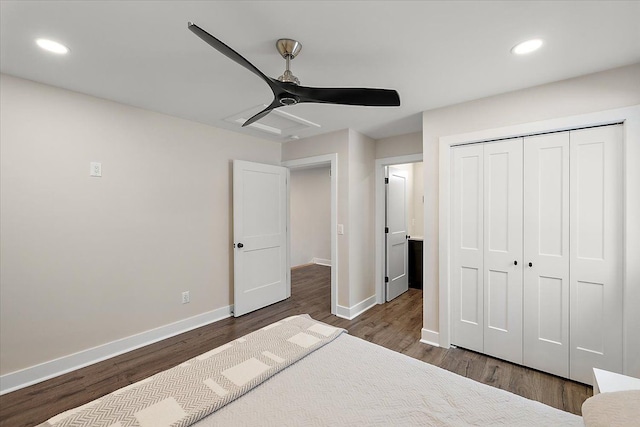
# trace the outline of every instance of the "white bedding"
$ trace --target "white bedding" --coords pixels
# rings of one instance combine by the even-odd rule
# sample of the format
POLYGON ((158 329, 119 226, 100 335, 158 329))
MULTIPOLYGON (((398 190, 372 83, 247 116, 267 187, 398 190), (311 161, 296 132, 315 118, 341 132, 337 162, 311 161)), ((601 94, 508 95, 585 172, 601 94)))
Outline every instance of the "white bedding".
POLYGON ((59 427, 93 426, 102 427, 270 426, 343 425, 463 426, 467 425, 542 426, 583 426, 582 418, 474 381, 346 334, 343 330, 323 324, 304 315, 289 317, 203 354, 177 366, 51 418, 42 426, 59 427))
POLYGON ((508 392, 488 386, 343 333, 332 342, 317 350, 228 405, 195 424, 199 427, 220 426, 252 426, 355 425, 486 426, 495 425, 518 426, 583 426, 582 418, 508 392))

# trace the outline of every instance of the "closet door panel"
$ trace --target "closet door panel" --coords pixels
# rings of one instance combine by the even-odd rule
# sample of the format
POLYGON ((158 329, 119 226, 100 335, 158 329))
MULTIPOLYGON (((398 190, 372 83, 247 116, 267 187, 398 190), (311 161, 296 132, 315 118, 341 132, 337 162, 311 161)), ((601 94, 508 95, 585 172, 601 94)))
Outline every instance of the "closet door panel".
POLYGON ((483 330, 484 317, 483 313, 484 287, 482 269, 483 261, 483 144, 477 144, 452 148, 452 198, 451 277, 452 343, 456 345, 480 352, 484 351, 483 330))
POLYGON ((571 132, 571 264, 571 361, 570 378, 582 382, 591 383, 592 368, 596 367, 616 372, 622 372, 622 265, 623 256, 622 237, 623 212, 622 205, 622 125, 616 125, 575 131, 571 132))
POLYGON ((522 190, 523 159, 522 138, 484 144, 484 261, 483 272, 485 288, 484 297, 485 318, 484 329, 484 349, 486 354, 521 364, 522 360, 522 232, 523 211, 522 190))
POLYGON ((526 137, 524 143, 524 304, 523 328, 524 338, 524 365, 565 377, 569 375, 569 204, 569 132, 526 137))

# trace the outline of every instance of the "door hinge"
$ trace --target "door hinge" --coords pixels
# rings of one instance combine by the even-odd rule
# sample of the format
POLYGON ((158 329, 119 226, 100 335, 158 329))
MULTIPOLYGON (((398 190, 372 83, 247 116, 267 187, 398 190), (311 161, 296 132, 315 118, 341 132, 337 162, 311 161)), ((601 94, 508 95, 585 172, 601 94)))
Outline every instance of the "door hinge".
POLYGON ((385 227, 385 234, 388 234, 389 232, 389 228, 387 227, 385 227))
POLYGON ((386 178, 385 176, 385 184, 389 184, 389 178, 386 178))
POLYGON ((389 282, 389 278, 385 276, 385 283, 388 283, 389 282))

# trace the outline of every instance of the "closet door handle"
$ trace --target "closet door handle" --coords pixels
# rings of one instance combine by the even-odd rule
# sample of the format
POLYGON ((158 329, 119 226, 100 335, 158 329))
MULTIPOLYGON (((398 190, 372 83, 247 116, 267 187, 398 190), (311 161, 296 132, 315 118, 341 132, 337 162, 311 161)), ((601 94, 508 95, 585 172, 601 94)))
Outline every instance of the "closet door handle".
POLYGON ((514 260, 514 265, 517 265, 518 264, 517 260, 514 260))
POLYGON ((529 267, 532 267, 533 266, 532 262, 530 262, 528 263, 529 267))
POLYGON ((243 243, 238 243, 237 246, 239 248, 243 248, 244 244, 243 246, 243 243))

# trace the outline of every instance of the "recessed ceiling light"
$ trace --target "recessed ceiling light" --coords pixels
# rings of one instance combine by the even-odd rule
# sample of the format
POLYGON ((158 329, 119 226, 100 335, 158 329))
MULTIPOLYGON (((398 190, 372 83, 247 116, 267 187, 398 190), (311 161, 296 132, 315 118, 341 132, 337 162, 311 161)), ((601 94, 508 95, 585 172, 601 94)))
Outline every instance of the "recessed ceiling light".
POLYGON ((43 38, 35 40, 39 47, 48 51, 59 54, 65 54, 69 52, 69 49, 65 46, 57 42, 43 38))
POLYGON ((543 41, 540 39, 532 39, 518 44, 511 49, 511 52, 518 55, 522 55, 530 53, 538 49, 543 45, 543 41))

